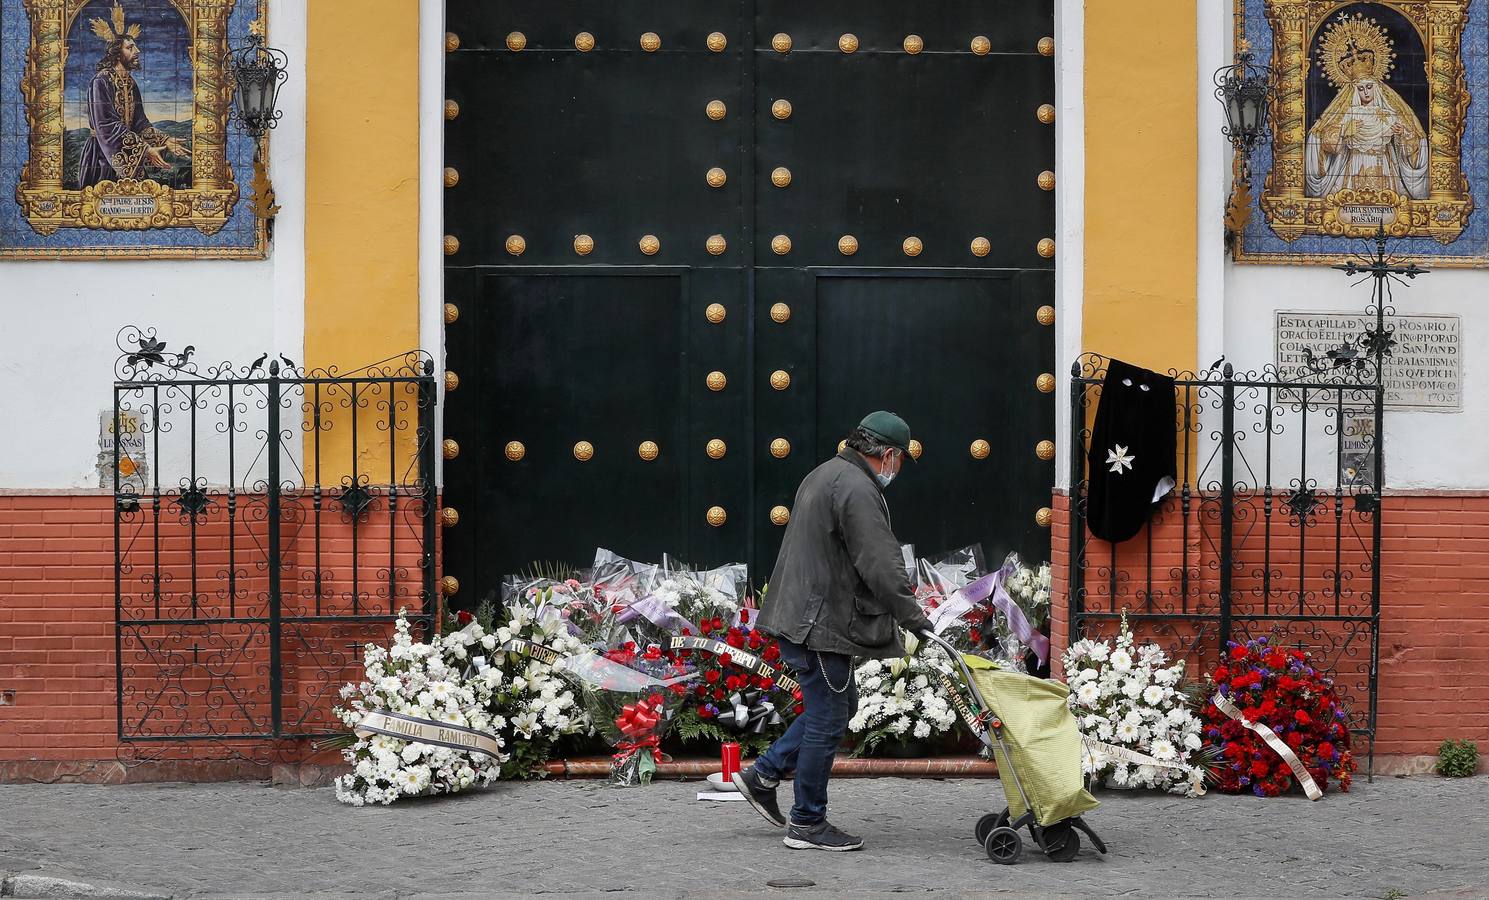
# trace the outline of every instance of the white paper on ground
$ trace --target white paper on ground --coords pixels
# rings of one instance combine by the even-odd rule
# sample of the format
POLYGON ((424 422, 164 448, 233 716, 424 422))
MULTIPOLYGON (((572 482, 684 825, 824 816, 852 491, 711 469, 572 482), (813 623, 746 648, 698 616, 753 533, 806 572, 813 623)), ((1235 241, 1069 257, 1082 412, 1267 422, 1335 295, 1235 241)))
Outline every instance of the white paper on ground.
POLYGON ((697 800, 702 801, 721 801, 744 800, 744 796, 738 792, 732 793, 711 790, 709 791, 700 791, 697 795, 697 800))

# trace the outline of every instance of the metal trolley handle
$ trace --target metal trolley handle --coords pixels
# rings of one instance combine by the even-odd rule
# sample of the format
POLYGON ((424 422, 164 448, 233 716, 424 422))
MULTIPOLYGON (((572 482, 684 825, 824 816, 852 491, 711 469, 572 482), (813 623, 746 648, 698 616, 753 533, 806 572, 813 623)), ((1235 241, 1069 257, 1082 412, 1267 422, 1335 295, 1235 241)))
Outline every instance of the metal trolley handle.
MULTIPOLYGON (((972 672, 963 659, 962 654, 946 640, 930 631, 922 631, 917 634, 921 639, 939 646, 960 668, 967 695, 971 696, 973 704, 988 717, 987 725, 983 732, 976 735, 982 743, 990 749, 997 749, 1003 752, 1003 759, 1011 759, 1002 737, 1002 727, 997 712, 986 707, 974 685, 972 672)), ((1016 770, 1010 764, 1008 772, 1027 810, 1032 810, 1027 793, 1016 770)))

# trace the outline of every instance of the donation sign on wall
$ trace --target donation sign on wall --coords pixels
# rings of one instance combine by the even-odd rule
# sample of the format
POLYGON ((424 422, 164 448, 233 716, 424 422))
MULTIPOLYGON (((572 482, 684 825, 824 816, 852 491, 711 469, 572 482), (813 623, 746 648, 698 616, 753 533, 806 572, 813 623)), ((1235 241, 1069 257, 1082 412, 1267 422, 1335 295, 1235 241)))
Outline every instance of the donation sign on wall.
MULTIPOLYGON (((1384 368, 1385 406, 1389 409, 1442 411, 1459 411, 1462 407, 1460 343, 1460 317, 1444 315, 1395 315, 1387 318, 1387 328, 1392 329, 1395 344, 1384 368)), ((1353 343, 1367 327, 1374 327, 1374 316, 1353 313, 1277 311, 1275 325, 1275 362, 1282 378, 1292 381, 1314 380, 1306 367, 1306 350, 1317 360, 1342 344, 1353 343)))

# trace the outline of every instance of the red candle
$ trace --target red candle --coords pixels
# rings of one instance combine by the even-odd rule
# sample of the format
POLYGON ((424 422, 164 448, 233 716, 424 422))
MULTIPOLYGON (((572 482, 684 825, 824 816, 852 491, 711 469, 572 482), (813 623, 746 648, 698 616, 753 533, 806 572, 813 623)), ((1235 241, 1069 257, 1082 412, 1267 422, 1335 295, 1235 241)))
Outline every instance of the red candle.
POLYGON ((721 746, 722 777, 725 782, 729 782, 733 775, 739 771, 740 761, 740 745, 735 742, 724 742, 721 746))

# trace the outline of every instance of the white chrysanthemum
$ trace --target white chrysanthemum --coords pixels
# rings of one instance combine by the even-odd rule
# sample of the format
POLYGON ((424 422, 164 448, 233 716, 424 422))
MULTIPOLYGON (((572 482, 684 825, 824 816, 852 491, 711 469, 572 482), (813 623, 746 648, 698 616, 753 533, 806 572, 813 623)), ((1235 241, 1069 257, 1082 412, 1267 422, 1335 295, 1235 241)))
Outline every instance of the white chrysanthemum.
POLYGON ((1184 744, 1185 748, 1191 751, 1199 750, 1202 744, 1200 736, 1197 733, 1191 732, 1184 736, 1184 744))
POLYGON ((1132 743, 1139 739, 1140 732, 1139 728, 1135 725, 1125 720, 1118 724, 1115 731, 1117 739, 1124 743, 1132 743))
POLYGON ((1123 681, 1122 688, 1122 693, 1127 697, 1131 699, 1135 699, 1141 695, 1143 691, 1143 687, 1140 681, 1136 678, 1128 678, 1123 681))
POLYGON ((1099 699, 1100 693, 1100 689, 1094 681, 1087 681, 1079 686, 1076 693, 1076 697, 1079 702, 1084 705, 1089 706, 1093 704, 1099 699))
POLYGON ((1163 687, 1155 684, 1149 686, 1143 690, 1142 694, 1144 702, 1156 707, 1165 697, 1166 693, 1163 687))
POLYGON ((1097 725, 1097 739, 1104 741, 1110 741, 1113 737, 1113 725, 1108 721, 1104 720, 1097 725))
POLYGON ((1124 649, 1119 649, 1112 652, 1110 658, 1110 663, 1113 670, 1120 673, 1125 673, 1131 670, 1133 662, 1129 653, 1124 649))
POLYGON ((1153 741, 1150 747, 1151 755, 1160 760, 1168 761, 1177 758, 1178 754, 1176 749, 1172 743, 1166 739, 1162 738, 1158 738, 1153 741))

